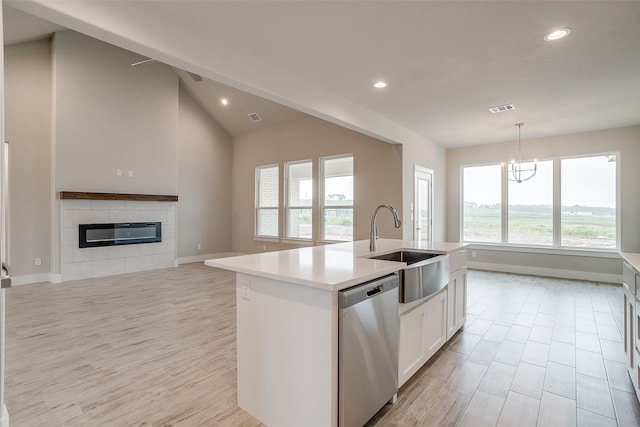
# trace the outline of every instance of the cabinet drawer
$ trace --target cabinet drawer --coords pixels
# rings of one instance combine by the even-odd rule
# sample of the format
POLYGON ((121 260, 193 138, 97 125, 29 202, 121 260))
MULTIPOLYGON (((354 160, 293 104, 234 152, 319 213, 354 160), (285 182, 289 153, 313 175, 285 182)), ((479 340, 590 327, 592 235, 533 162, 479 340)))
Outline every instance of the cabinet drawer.
POLYGON ((462 267, 466 266, 467 262, 467 250, 462 250, 451 254, 449 256, 450 272, 453 272, 462 267))
POLYGON ((623 282, 624 286, 628 288, 632 294, 636 295, 636 282, 638 281, 637 276, 634 269, 629 265, 625 262, 623 265, 623 282))

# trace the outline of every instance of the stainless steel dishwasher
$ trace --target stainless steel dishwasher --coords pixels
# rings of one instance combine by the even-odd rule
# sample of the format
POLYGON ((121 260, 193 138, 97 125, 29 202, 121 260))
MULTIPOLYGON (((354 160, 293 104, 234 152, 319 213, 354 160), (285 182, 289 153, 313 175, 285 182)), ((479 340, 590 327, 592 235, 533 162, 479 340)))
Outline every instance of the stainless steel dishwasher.
POLYGON ((388 401, 394 399, 398 389, 398 288, 399 280, 397 275, 390 275, 340 291, 338 299, 339 311, 339 427, 361 427, 388 401))

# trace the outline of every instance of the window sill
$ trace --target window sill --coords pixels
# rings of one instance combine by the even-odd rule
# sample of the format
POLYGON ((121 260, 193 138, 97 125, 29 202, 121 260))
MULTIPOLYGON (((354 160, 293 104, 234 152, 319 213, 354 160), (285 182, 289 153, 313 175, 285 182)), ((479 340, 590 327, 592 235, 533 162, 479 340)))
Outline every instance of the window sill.
POLYGON ((279 237, 275 237, 259 236, 254 236, 253 240, 255 241, 266 242, 275 243, 279 243, 280 240, 279 237))
POLYGON ((470 245, 465 249, 470 250, 476 249, 477 250, 515 252, 545 254, 563 256, 578 256, 600 258, 618 258, 620 257, 618 249, 600 249, 578 248, 565 248, 545 247, 523 246, 513 246, 494 244, 464 242, 470 245))
POLYGON ((281 243, 286 244, 291 244, 305 246, 313 246, 316 244, 311 240, 304 239, 286 238, 288 239, 283 239, 282 238, 281 243))
POLYGON ((316 243, 320 245, 336 244, 343 243, 351 243, 354 241, 352 240, 347 240, 349 241, 341 240, 343 241, 335 240, 320 240, 316 242, 316 243))

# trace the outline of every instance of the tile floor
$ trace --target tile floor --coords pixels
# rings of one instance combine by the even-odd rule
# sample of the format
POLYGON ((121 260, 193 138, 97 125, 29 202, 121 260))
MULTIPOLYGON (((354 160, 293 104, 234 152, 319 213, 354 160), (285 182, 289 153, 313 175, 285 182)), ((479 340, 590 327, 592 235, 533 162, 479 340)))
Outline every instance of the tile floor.
MULTIPOLYGON (((45 283, 11 288, 6 293, 6 399, 12 426, 261 426, 259 422, 236 406, 235 323, 234 273, 189 263, 178 268, 56 284, 45 283)), ((620 426, 640 426, 640 408, 624 366, 620 328, 622 320, 622 288, 609 285, 475 271, 468 272, 468 324, 399 390, 397 404, 384 407, 368 425, 385 426, 620 426)))
POLYGON ((625 368, 621 332, 623 302, 621 286, 477 271, 470 271, 468 278, 468 315, 466 327, 439 351, 400 391, 397 405, 387 405, 369 424, 378 426, 577 426, 640 426, 640 408, 625 368))

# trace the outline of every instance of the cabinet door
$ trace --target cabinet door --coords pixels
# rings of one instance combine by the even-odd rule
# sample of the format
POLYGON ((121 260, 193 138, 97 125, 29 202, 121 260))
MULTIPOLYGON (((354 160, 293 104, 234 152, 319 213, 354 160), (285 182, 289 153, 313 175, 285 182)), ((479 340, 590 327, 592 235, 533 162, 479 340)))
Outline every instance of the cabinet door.
MULTIPOLYGON (((635 297, 631 295, 629 290, 625 288, 623 295, 624 295, 624 350, 627 360, 627 366, 631 374, 632 381, 634 378, 633 372, 635 367, 635 363, 634 359, 635 353, 634 349, 635 345, 634 322, 635 324, 635 297)), ((634 381, 634 386, 638 386, 634 381)))
POLYGON ((463 267, 451 273, 448 286, 448 304, 447 327, 447 340, 451 338, 464 324, 466 320, 467 267, 463 267))
POLYGON ((634 388, 637 397, 640 399, 640 353, 636 350, 633 351, 635 361, 634 368, 629 370, 630 375, 634 388))
POLYGON ((632 326, 634 334, 634 343, 633 347, 634 347, 636 351, 640 351, 640 300, 635 300, 634 324, 632 326))
POLYGON ((637 295, 636 286, 636 272, 632 269, 630 265, 625 262, 623 265, 623 282, 625 286, 629 289, 632 295, 637 295))
POLYGON ((426 342, 426 349, 425 351, 427 360, 447 341, 447 292, 444 290, 428 301, 427 306, 427 321, 428 323, 425 329, 427 333, 426 342))
POLYGON ((400 386, 428 361, 430 357, 438 351, 447 340, 447 290, 443 289, 424 303, 399 317, 399 353, 398 374, 400 386))
POLYGON ((456 312, 455 310, 456 318, 455 316, 456 331, 464 326, 466 319, 467 295, 467 268, 465 267, 458 270, 457 274, 456 287, 456 312))
POLYGON ((427 302, 409 312, 402 315, 399 319, 399 385, 401 385, 417 371, 426 360, 426 356, 425 352, 426 344, 425 340, 426 336, 425 328, 427 324, 427 302))

